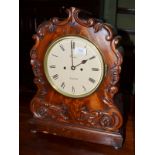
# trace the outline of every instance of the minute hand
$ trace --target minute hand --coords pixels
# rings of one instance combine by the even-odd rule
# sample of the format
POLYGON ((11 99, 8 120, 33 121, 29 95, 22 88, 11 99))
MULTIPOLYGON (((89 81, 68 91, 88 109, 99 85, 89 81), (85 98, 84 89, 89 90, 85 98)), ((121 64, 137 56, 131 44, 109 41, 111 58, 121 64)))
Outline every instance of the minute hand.
POLYGON ((82 64, 85 64, 87 61, 92 59, 96 57, 94 56, 93 56, 89 58, 81 61, 82 62, 74 66, 75 67, 76 67, 82 64))
POLYGON ((73 66, 73 50, 74 46, 73 48, 73 42, 71 40, 71 66, 73 66))

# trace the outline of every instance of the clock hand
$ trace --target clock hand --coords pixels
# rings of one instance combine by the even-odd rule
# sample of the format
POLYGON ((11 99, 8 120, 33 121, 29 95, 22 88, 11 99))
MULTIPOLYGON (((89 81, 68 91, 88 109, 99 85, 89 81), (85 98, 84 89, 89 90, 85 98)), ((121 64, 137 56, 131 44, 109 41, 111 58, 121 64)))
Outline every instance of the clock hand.
POLYGON ((73 64, 73 47, 74 49, 72 39, 71 42, 71 70, 74 65, 73 64))
POLYGON ((81 63, 78 64, 73 67, 75 67, 80 66, 78 65, 85 64, 88 60, 87 58, 86 60, 82 60, 81 63))
POLYGON ((78 65, 84 64, 89 60, 93 60, 91 59, 95 58, 95 56, 93 56, 89 58, 81 61, 82 62, 74 66, 75 67, 80 66, 78 65))

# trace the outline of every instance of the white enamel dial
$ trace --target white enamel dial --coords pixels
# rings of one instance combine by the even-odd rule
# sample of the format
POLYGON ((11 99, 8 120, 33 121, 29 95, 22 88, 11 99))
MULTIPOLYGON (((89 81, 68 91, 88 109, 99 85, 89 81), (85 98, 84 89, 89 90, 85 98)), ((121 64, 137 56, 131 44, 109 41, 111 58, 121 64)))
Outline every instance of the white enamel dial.
POLYGON ((69 97, 76 98, 83 97, 87 96, 91 94, 97 89, 101 82, 103 78, 104 74, 104 63, 101 55, 97 47, 92 43, 86 39, 78 36, 66 36, 68 37, 63 37, 53 42, 49 47, 45 55, 44 62, 44 66, 45 74, 48 80, 48 81, 55 90, 64 95, 69 97))

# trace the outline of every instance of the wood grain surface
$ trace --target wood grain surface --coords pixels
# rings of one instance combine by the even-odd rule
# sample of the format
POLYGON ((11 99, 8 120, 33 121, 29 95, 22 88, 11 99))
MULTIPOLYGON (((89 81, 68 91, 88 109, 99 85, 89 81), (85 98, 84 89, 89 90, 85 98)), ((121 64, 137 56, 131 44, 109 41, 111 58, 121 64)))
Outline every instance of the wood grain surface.
POLYGON ((123 147, 117 150, 116 150, 112 147, 99 144, 97 144, 75 140, 47 134, 36 133, 36 134, 30 132, 30 130, 28 122, 32 115, 29 109, 29 104, 33 94, 29 93, 25 93, 20 96, 20 142, 20 155, 134 155, 134 120, 133 113, 129 113, 126 125, 126 136, 125 141, 123 147))

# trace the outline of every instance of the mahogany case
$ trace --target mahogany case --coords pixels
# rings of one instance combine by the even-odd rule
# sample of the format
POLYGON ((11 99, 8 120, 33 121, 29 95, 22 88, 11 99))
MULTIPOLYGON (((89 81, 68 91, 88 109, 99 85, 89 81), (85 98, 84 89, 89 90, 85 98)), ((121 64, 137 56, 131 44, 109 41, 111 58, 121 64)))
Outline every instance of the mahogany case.
POLYGON ((120 37, 113 33, 111 26, 109 24, 100 22, 92 18, 86 20, 79 18, 80 9, 72 7, 69 9, 67 9, 68 17, 63 20, 57 18, 53 18, 41 24, 38 28, 37 33, 33 35, 33 39, 35 39, 35 44, 31 50, 30 54, 31 58, 31 63, 35 78, 34 77, 34 82, 37 86, 38 89, 36 94, 32 100, 30 105, 33 116, 30 122, 33 130, 37 131, 81 140, 114 146, 116 148, 121 147, 123 140, 122 134, 120 132, 123 122, 122 114, 116 104, 114 97, 118 90, 117 83, 119 80, 119 76, 121 69, 122 57, 117 47, 120 37), (67 97, 62 95, 54 90, 49 83, 46 78, 43 65, 44 58, 46 51, 51 43, 55 40, 61 37, 69 35, 80 36, 86 38, 95 44, 100 49, 103 59, 107 66, 106 74, 102 82, 96 91, 92 94, 86 97, 76 99, 67 97))

